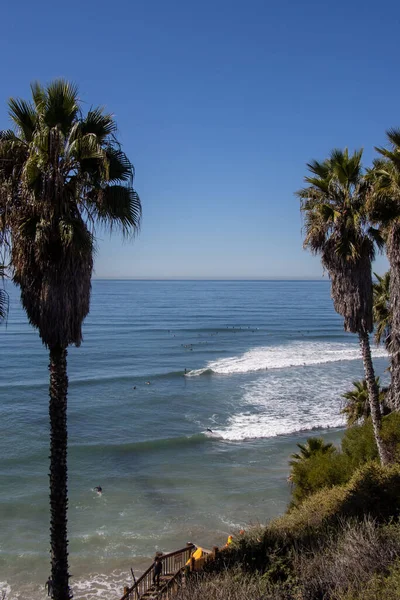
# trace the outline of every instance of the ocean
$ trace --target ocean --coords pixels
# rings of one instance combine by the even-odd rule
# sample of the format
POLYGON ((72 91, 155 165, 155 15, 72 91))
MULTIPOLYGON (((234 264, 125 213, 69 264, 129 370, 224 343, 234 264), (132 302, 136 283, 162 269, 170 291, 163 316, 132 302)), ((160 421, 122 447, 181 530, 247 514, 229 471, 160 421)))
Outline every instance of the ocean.
MULTIPOLYGON (((69 349, 69 529, 71 582, 75 600, 119 599, 126 584, 131 584, 130 567, 138 574, 147 566, 157 550, 170 551, 184 546, 187 540, 206 547, 225 543, 228 534, 273 518, 285 511, 290 495, 288 459, 298 443, 315 434, 338 443, 343 429, 341 394, 364 375, 356 336, 344 332, 341 318, 333 311, 329 281, 93 281, 91 311, 84 325, 83 346, 69 349), (98 484, 104 489, 101 497, 92 490, 98 484)), ((2 368, 0 375, 0 593, 5 590, 7 600, 24 599, 38 600, 45 597, 44 584, 49 574, 48 446, 48 354, 20 307, 18 290, 9 285, 10 309, 8 324, 1 327, 2 368)), ((373 348, 375 371, 385 379, 387 363, 385 350, 373 348)))

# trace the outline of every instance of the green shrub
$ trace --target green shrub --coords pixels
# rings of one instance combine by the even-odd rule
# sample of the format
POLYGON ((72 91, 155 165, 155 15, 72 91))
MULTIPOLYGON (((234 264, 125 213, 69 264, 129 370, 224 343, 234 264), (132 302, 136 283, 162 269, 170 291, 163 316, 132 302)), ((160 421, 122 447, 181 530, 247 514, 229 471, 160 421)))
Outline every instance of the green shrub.
MULTIPOLYGON (((291 460, 291 471, 290 480, 293 486, 291 508, 300 504, 306 498, 322 489, 344 484, 348 481, 359 467, 371 461, 378 461, 379 458, 371 420, 367 419, 365 423, 353 426, 346 430, 342 440, 342 452, 332 448, 325 452, 317 451, 308 456, 292 455, 297 456, 297 460, 291 460)), ((400 413, 392 413, 382 419, 382 437, 394 461, 400 460, 400 413)), ((308 442, 313 441, 318 442, 319 438, 311 438, 308 442)))
POLYGON ((344 434, 341 445, 343 453, 347 456, 351 468, 355 469, 369 461, 378 459, 378 452, 374 436, 371 419, 369 418, 361 425, 356 425, 347 429, 344 434))
POLYGON ((302 531, 307 528, 317 528, 324 523, 335 524, 338 520, 349 517, 362 518, 367 514, 381 521, 392 519, 400 516, 400 465, 397 464, 389 467, 383 467, 377 463, 371 462, 358 469, 347 484, 322 490, 305 499, 299 506, 293 508, 285 515, 272 522, 269 527, 281 529, 287 532, 302 531))
POLYGON ((398 462, 400 458, 400 412, 394 412, 383 418, 382 423, 382 439, 386 444, 393 460, 398 462))
POLYGON ((292 506, 296 505, 315 492, 324 488, 328 488, 345 483, 350 479, 352 472, 348 458, 345 454, 335 451, 327 453, 317 453, 309 458, 300 461, 293 465, 290 478, 293 485, 292 495, 293 499, 292 506))
MULTIPOLYGON (((354 469, 369 461, 378 459, 378 453, 375 441, 371 419, 369 418, 362 425, 350 427, 345 433, 342 440, 342 451, 348 457, 350 465, 354 469)), ((382 437, 388 448, 393 460, 398 460, 400 457, 400 413, 394 412, 382 418, 382 437)))

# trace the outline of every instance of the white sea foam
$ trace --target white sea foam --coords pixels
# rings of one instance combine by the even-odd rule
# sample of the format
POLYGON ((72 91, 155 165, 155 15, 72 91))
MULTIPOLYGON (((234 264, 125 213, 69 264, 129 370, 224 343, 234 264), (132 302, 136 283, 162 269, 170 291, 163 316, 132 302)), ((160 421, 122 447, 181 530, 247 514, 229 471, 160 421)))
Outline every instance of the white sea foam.
POLYGON ((75 600, 92 600, 100 598, 117 598, 123 595, 123 584, 121 584, 124 580, 131 585, 131 581, 127 581, 127 573, 125 572, 115 571, 109 575, 105 575, 96 573, 89 576, 88 579, 83 579, 73 582, 72 587, 75 600))
MULTIPOLYGON (((246 352, 242 355, 211 361, 203 368, 190 371, 187 376, 197 376, 212 372, 212 373, 228 375, 233 374, 240 374, 259 371, 304 366, 308 366, 341 361, 350 361, 360 359, 360 351, 357 344, 329 342, 299 341, 277 346, 259 347, 246 352)), ((381 348, 373 348, 372 353, 373 357, 387 357, 387 352, 381 348)))
MULTIPOLYGON (((234 413, 223 426, 213 428, 213 436, 232 441, 237 441, 271 437, 319 428, 337 427, 344 425, 344 419, 340 412, 343 402, 341 395, 351 384, 351 379, 348 374, 348 367, 338 364, 319 371, 317 377, 314 370, 306 369, 294 369, 289 373, 282 371, 266 372, 263 376, 241 385, 242 395, 240 403, 236 405, 234 413)), ((359 375, 362 376, 362 368, 359 375)))
MULTIPOLYGON (((123 595, 123 586, 132 583, 126 571, 114 570, 111 574, 92 573, 86 578, 71 580, 71 586, 75 600, 92 600, 105 599, 109 600, 111 598, 117 599, 123 595)), ((20 590, 16 591, 6 582, 0 582, 0 594, 6 593, 5 600, 21 600, 28 597, 34 600, 42 600, 43 596, 43 585, 25 583, 20 590)))
POLYGON ((293 418, 287 417, 272 418, 267 414, 254 415, 242 413, 239 413, 231 418, 226 429, 217 430, 218 435, 223 439, 231 441, 241 441, 245 440, 266 438, 303 431, 314 429, 336 427, 343 425, 343 418, 339 416, 335 418, 330 418, 327 423, 321 420, 316 420, 314 425, 310 427, 308 423, 302 423, 295 422, 293 418))
POLYGON ((0 581, 0 596, 2 599, 4 594, 4 598, 8 599, 11 591, 11 587, 8 583, 7 581, 0 581))

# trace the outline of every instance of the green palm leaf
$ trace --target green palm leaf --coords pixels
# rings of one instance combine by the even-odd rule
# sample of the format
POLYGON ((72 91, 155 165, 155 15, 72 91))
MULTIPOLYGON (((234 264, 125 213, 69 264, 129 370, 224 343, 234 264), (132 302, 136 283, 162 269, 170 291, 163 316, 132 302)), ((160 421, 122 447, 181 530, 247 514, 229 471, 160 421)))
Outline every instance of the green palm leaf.
POLYGON ((300 453, 295 453, 291 455, 291 459, 292 459, 289 463, 292 467, 301 462, 308 459, 317 454, 325 454, 330 453, 336 451, 332 443, 325 443, 322 438, 311 437, 307 439, 306 444, 297 443, 297 445, 300 450, 300 453))
POLYGON ((112 228, 116 226, 121 228, 124 234, 135 233, 139 230, 142 212, 140 199, 138 195, 133 189, 120 185, 109 185, 99 192, 93 205, 94 211, 97 218, 102 224, 112 228))
POLYGON ((134 176, 134 167, 124 152, 117 148, 111 146, 106 149, 106 155, 109 162, 109 178, 110 182, 127 182, 132 183, 134 176))
POLYGON ((77 117, 79 109, 78 92, 77 86, 62 79, 58 79, 48 85, 46 90, 45 101, 42 111, 42 117, 46 126, 50 128, 58 127, 65 135, 71 127, 77 117))
POLYGON ((104 110, 101 106, 90 110, 84 120, 80 124, 80 129, 83 135, 90 133, 95 134, 100 141, 102 141, 116 131, 116 124, 111 114, 104 113, 104 110))
POLYGON ((9 101, 9 115, 16 125, 24 140, 30 142, 36 127, 37 115, 32 105, 24 100, 11 98, 9 101))
POLYGON ((388 349, 390 345, 391 323, 390 296, 390 270, 381 277, 375 273, 374 274, 377 281, 373 286, 373 298, 374 302, 373 307, 373 312, 375 328, 375 342, 379 345, 383 340, 388 349))
MULTIPOLYGON (((342 396, 346 402, 340 412, 345 415, 347 423, 349 427, 367 419, 371 414, 369 401, 368 388, 366 380, 353 381, 353 388, 342 394, 342 396)), ((379 391, 379 403, 384 407, 386 394, 384 389, 380 386, 380 378, 376 377, 375 381, 379 391)))

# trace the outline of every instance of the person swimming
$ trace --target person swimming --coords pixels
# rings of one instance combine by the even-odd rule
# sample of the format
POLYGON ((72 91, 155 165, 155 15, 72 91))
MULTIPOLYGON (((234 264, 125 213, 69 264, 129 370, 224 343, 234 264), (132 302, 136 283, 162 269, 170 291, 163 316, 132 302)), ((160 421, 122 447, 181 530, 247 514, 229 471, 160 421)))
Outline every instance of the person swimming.
POLYGON ((94 492, 95 491, 99 494, 103 493, 102 492, 102 488, 101 486, 97 486, 94 488, 94 492))

